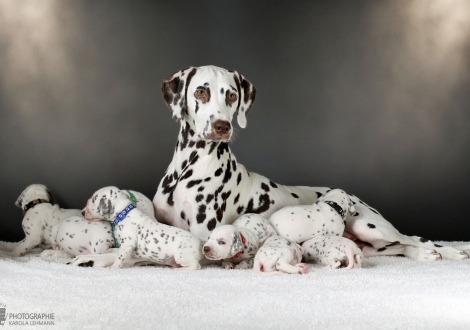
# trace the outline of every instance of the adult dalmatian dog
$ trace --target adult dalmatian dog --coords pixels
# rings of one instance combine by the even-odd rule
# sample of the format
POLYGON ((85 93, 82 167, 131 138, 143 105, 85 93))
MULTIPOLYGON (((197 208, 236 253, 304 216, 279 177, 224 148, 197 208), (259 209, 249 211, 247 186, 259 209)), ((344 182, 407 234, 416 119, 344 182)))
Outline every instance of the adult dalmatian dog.
MULTIPOLYGON (((173 158, 159 185, 153 201, 156 211, 156 217, 160 221, 189 231, 204 241, 208 239, 210 232, 219 224, 230 224, 245 213, 257 213, 267 218, 276 211, 286 206, 311 204, 331 189, 326 187, 285 186, 276 183, 261 175, 247 171, 243 165, 238 162, 228 146, 233 133, 232 118, 238 110, 237 120, 240 127, 245 128, 247 123, 246 117, 254 103, 256 92, 254 86, 240 73, 213 66, 191 67, 175 73, 164 80, 162 87, 164 100, 172 112, 173 119, 182 123, 173 158)), ((407 236, 400 233, 373 208, 369 206, 354 195, 350 195, 356 209, 356 213, 347 217, 345 236, 351 238, 361 245, 365 256, 402 254, 416 260, 462 259, 469 258, 466 253, 451 247, 443 247, 419 236, 407 236)))

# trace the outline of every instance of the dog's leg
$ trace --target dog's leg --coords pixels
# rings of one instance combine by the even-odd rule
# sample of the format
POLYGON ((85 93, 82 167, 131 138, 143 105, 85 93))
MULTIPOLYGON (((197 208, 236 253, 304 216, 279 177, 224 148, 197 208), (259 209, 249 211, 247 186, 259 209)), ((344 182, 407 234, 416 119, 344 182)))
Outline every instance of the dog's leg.
POLYGON ((46 259, 50 257, 61 258, 71 258, 74 256, 62 250, 54 250, 50 249, 48 250, 44 250, 40 255, 41 258, 46 259))
POLYGON ((233 268, 237 269, 248 269, 253 268, 254 258, 250 258, 252 259, 248 259, 244 260, 238 264, 233 268))
POLYGON ((356 215, 350 216, 346 219, 346 231, 351 233, 361 241, 369 243, 373 248, 365 246, 363 251, 365 256, 382 255, 393 255, 402 254, 415 260, 439 260, 440 258, 435 255, 435 251, 445 259, 456 259, 461 260, 469 257, 466 253, 460 250, 450 247, 445 247, 435 244, 428 240, 415 236, 407 236, 402 234, 395 228, 376 211, 354 197, 356 211, 356 215), (406 248, 406 246, 418 247, 419 249, 406 248), (393 249, 389 248, 394 245, 393 249))
POLYGON ((292 265, 285 260, 280 258, 276 264, 277 271, 278 270, 285 273, 294 274, 303 274, 307 273, 308 269, 307 265, 303 263, 295 264, 297 265, 292 265))
POLYGON ((117 252, 113 253, 109 253, 97 255, 82 255, 78 256, 72 260, 69 264, 77 266, 86 266, 84 265, 95 267, 107 267, 111 266, 114 262, 117 256, 117 252))
POLYGON ((18 244, 10 254, 10 256, 15 257, 19 257, 25 254, 41 243, 41 239, 42 238, 38 237, 27 236, 27 237, 18 243, 18 244))
POLYGON ((123 268, 130 265, 130 263, 129 263, 134 247, 132 246, 120 246, 119 251, 115 260, 113 264, 110 268, 123 268))

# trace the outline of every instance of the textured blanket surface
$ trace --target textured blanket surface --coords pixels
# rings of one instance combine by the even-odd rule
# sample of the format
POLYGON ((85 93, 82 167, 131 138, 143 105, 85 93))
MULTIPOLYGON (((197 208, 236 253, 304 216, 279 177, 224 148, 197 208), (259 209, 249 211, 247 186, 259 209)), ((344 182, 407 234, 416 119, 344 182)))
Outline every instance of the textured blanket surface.
MULTIPOLYGON (((198 271, 183 271, 157 266, 123 269, 104 269, 84 268, 67 265, 68 259, 41 260, 39 248, 22 258, 10 258, 5 251, 12 249, 13 243, 0 242, 0 308, 5 308, 7 317, 3 329, 211 329, 216 327, 224 329, 454 329, 470 329, 470 260, 458 261, 419 262, 402 257, 372 257, 364 260, 362 269, 344 270, 326 270, 311 264, 307 275, 259 275, 250 270, 227 270, 211 265, 198 271), (37 321, 12 319, 23 313, 53 313, 53 324, 38 326, 37 321)), ((465 242, 439 242, 443 245, 461 245, 465 242)))

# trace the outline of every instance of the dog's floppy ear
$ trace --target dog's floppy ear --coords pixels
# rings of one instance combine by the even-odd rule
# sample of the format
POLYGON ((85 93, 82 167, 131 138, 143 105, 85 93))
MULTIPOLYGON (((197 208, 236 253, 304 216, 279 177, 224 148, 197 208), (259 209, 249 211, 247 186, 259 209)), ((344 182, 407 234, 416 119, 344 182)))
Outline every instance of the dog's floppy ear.
POLYGON ((237 232, 239 231, 236 231, 232 234, 234 234, 233 241, 230 252, 231 256, 233 256, 237 254, 239 252, 243 250, 243 243, 239 233, 237 232))
POLYGON ((184 111, 187 113, 187 101, 186 99, 187 89, 190 82, 197 70, 195 67, 189 67, 189 68, 179 71, 170 76, 166 78, 162 84, 161 89, 163 96, 165 102, 172 111, 172 116, 175 121, 180 121, 184 115, 184 111))
POLYGON ((238 106, 237 105, 238 114, 237 119, 238 123, 241 128, 245 128, 247 124, 246 116, 250 110, 252 105, 255 100, 256 94, 256 90, 253 85, 240 74, 236 71, 233 72, 235 81, 239 95, 238 106))
POLYGON ((47 195, 48 193, 49 201, 53 206, 55 204, 55 200, 50 191, 48 190, 50 189, 46 189, 47 195))
POLYGON ((20 195, 17 199, 15 203, 15 206, 20 207, 21 209, 23 200, 27 187, 20 195))

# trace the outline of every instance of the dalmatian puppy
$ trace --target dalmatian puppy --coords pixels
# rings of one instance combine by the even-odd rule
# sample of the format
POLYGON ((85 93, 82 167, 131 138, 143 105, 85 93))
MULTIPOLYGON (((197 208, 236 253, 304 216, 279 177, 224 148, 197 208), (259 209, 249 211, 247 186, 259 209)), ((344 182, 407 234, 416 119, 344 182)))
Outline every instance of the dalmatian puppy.
POLYGON ((73 216, 61 221, 52 227, 51 236, 52 249, 44 250, 40 256, 44 259, 51 257, 66 258, 71 258, 78 255, 99 254, 105 253, 114 247, 114 240, 110 223, 105 221, 91 222, 80 216, 73 216))
POLYGON ((308 263, 317 263, 322 264, 328 268, 333 269, 346 266, 346 269, 357 268, 361 268, 363 253, 355 243, 347 238, 335 236, 316 236, 302 243, 304 261, 308 263))
POLYGON ((15 205, 22 208, 23 212, 23 217, 22 226, 25 234, 25 238, 19 242, 10 254, 13 257, 18 257, 25 254, 37 246, 50 247, 52 243, 50 238, 52 227, 62 220, 74 216, 79 216, 82 211, 74 209, 61 209, 58 205, 54 205, 54 200, 47 187, 41 184, 32 184, 23 191, 18 198, 15 205))
MULTIPOLYGON (((74 216, 63 220, 52 227, 50 239, 53 249, 51 250, 46 250, 41 253, 42 258, 54 257, 69 258, 79 255, 90 255, 101 254, 114 251, 109 249, 114 248, 116 243, 111 223, 107 221, 90 222, 81 216, 74 216)), ((135 204, 136 207, 149 216, 154 217, 154 211, 152 202, 145 196, 139 192, 128 190, 122 190, 135 204)))
MULTIPOLYGON (((248 213, 256 213, 268 219, 275 211, 287 206, 313 204, 331 188, 324 187, 287 186, 276 183, 261 175, 249 171, 238 161, 228 146, 234 132, 232 119, 235 115, 240 128, 245 128, 247 124, 247 117, 255 100, 256 92, 254 85, 238 72, 212 66, 190 67, 172 74, 163 81, 162 88, 163 99, 170 109, 174 120, 180 122, 181 126, 173 158, 161 180, 153 200, 156 211, 156 216, 161 222, 187 230, 206 241, 214 228, 219 225, 231 224, 242 215, 248 213)), ((441 246, 421 237, 403 235, 377 211, 354 195, 349 195, 356 209, 355 214, 349 214, 346 220, 346 236, 365 246, 363 250, 365 256, 402 254, 415 260, 465 259, 469 256, 464 252, 449 246, 441 246)))
POLYGON ((280 273, 278 272, 293 274, 305 274, 308 270, 308 266, 301 262, 303 251, 302 247, 297 244, 293 241, 279 236, 272 236, 265 241, 265 242, 259 249, 254 258, 254 271, 258 273, 271 274, 280 273))
POLYGON ((115 233, 120 245, 116 258, 111 268, 120 268, 128 266, 133 258, 151 262, 156 264, 167 265, 177 268, 192 270, 201 269, 199 261, 203 258, 202 251, 202 243, 197 237, 186 231, 159 223, 155 218, 136 208, 127 194, 115 187, 105 187, 94 193, 91 199, 89 199, 84 210, 85 218, 90 221, 106 220, 115 224, 115 233))
POLYGON ((323 235, 330 236, 342 236, 345 228, 345 220, 349 211, 350 215, 355 213, 355 208, 347 193, 339 189, 333 189, 318 199, 318 201, 312 205, 303 205, 286 207, 274 213, 268 220, 280 236, 293 240, 297 243, 301 243, 315 236, 323 235))
POLYGON ((260 246, 271 236, 276 235, 275 231, 267 220, 258 214, 245 214, 234 222, 232 225, 222 225, 215 228, 210 235, 208 240, 203 247, 203 252, 206 258, 212 260, 219 260, 223 259, 223 267, 226 269, 243 269, 252 268, 254 257, 260 246))

